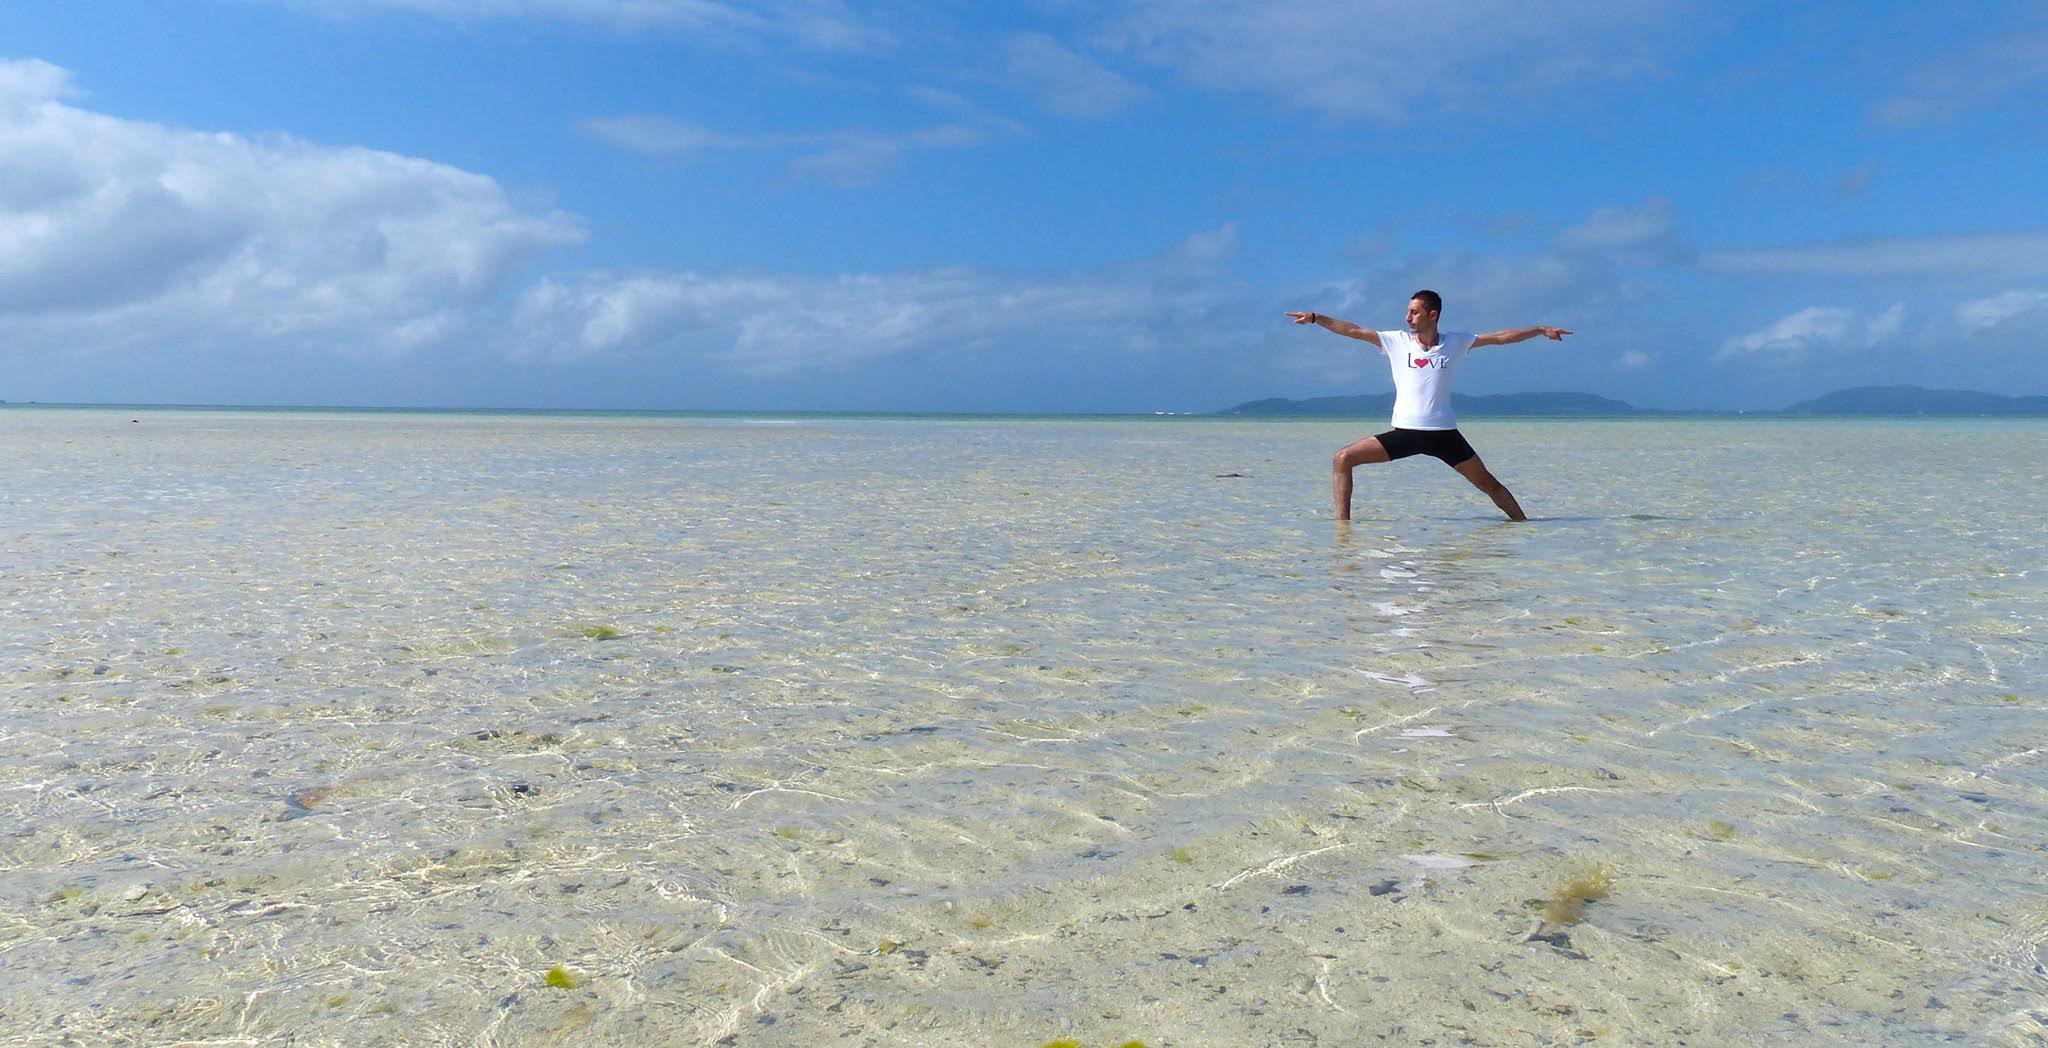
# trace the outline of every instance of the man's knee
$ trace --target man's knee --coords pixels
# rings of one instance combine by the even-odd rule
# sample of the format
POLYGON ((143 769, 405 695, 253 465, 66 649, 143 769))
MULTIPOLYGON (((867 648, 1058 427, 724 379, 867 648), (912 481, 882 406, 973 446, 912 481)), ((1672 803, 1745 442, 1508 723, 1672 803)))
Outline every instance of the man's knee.
POLYGON ((1388 456, 1376 439, 1369 439, 1340 449, 1333 458, 1332 466, 1333 472, 1346 472, 1358 465, 1388 461, 1388 456))
POLYGON ((1348 472, 1357 466, 1383 460, 1383 458, 1374 455, 1371 450, 1354 447, 1348 447, 1336 453, 1332 463, 1333 472, 1348 472))

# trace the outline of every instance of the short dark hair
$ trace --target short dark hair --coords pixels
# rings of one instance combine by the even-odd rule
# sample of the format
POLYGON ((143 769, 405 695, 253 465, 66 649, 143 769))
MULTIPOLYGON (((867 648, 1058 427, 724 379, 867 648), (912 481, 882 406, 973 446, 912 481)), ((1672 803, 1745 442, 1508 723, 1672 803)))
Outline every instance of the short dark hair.
POLYGON ((1429 311, 1441 313, 1442 307, 1442 298, 1436 291, 1426 289, 1417 291, 1411 296, 1411 300, 1421 300, 1429 311))

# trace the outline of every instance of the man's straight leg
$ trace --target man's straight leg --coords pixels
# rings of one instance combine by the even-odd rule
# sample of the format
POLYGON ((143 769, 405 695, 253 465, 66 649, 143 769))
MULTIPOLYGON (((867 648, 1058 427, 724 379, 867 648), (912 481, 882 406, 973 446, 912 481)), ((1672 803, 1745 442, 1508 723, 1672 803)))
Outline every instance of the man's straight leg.
POLYGON ((1349 520, 1353 483, 1352 470, 1356 465, 1386 462, 1391 458, 1377 437, 1367 437, 1340 450, 1333 459, 1332 485, 1336 519, 1349 520))
POLYGON ((1481 458, 1474 456, 1452 467, 1488 496, 1512 521, 1526 521, 1526 516, 1509 489, 1488 471, 1481 458))

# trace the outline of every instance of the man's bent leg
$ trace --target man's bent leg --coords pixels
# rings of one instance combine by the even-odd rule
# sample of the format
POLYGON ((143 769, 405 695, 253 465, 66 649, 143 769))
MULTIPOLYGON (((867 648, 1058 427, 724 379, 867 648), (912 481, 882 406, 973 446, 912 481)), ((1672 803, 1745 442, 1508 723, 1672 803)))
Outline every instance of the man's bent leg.
POLYGON ((1452 467, 1483 492, 1513 521, 1526 521, 1526 516, 1509 489, 1488 471, 1481 459, 1476 456, 1452 467))
POLYGON ((1334 505, 1337 520, 1349 520, 1353 486, 1352 469, 1358 465, 1389 461, 1389 455, 1376 437, 1367 437, 1340 450, 1333 459, 1332 483, 1334 505))

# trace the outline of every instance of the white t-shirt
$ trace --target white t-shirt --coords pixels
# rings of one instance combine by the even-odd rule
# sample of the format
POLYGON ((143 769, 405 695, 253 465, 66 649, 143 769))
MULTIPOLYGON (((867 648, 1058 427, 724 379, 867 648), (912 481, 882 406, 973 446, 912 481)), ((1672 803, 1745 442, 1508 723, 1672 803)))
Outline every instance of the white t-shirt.
POLYGON ((1396 428, 1424 430, 1449 430, 1457 428, 1451 402, 1452 375, 1472 347, 1476 334, 1442 331, 1438 332, 1438 344, 1425 351, 1412 331, 1378 331, 1381 352, 1389 359, 1396 395, 1391 424, 1396 428))

